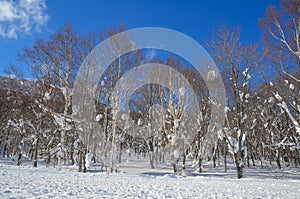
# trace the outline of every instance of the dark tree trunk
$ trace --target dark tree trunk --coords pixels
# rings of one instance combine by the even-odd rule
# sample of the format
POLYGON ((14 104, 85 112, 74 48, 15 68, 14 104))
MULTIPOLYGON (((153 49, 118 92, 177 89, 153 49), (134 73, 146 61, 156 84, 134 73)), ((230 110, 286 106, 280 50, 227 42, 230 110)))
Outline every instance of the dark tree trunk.
POLYGON ((186 162, 186 154, 183 155, 182 169, 182 172, 183 174, 186 168, 185 166, 186 162))
POLYGON ((276 162, 279 170, 280 168, 281 170, 281 166, 279 152, 276 158, 276 162))
POLYGON ((256 166, 255 163, 253 152, 250 153, 253 166, 256 166))
POLYGON ((87 152, 82 142, 83 141, 78 142, 80 143, 79 146, 79 172, 86 172, 85 160, 86 152, 87 152))
POLYGON ((277 149, 276 160, 277 165, 279 169, 283 168, 281 167, 280 158, 280 151, 281 150, 277 149))
POLYGON ((237 166, 237 178, 239 179, 243 177, 243 166, 237 166))
POLYGON ((213 157, 213 167, 216 168, 216 157, 213 157))
POLYGON ((20 166, 21 165, 21 161, 22 155, 20 152, 18 155, 17 164, 17 166, 20 166))
POLYGON ((236 153, 235 155, 234 153, 236 167, 237 173, 237 178, 239 179, 243 177, 243 164, 241 162, 241 153, 236 153))
POLYGON ((177 168, 176 163, 174 163, 172 164, 174 173, 176 173, 177 172, 177 168))
POLYGON ((119 161, 118 161, 120 165, 121 161, 122 153, 122 149, 123 143, 120 143, 119 152, 119 156, 118 157, 119 161))
POLYGON ((247 166, 250 167, 250 160, 249 156, 245 157, 247 158, 247 166))
POLYGON ((148 142, 149 156, 149 158, 151 169, 154 169, 154 155, 155 157, 154 150, 153 141, 152 140, 148 142))
POLYGON ((87 170, 86 165, 86 159, 85 161, 86 157, 85 159, 87 152, 87 151, 85 148, 83 155, 83 173, 86 173, 87 170))
POLYGON ((295 149, 294 156, 294 160, 296 168, 298 165, 299 163, 300 165, 300 158, 298 149, 295 149))
POLYGON ((81 149, 79 151, 79 172, 82 172, 82 166, 83 160, 82 162, 83 157, 83 153, 81 149))
POLYGON ((49 154, 46 160, 46 166, 47 168, 50 163, 51 159, 51 158, 49 154))
POLYGON ((149 156, 150 163, 151 169, 154 169, 154 151, 150 151, 149 156))
POLYGON ((199 168, 198 172, 201 173, 202 173, 202 157, 201 159, 199 155, 198 166, 199 167, 198 170, 199 168))
POLYGON ((214 148, 213 157, 213 165, 215 169, 216 167, 217 153, 218 149, 218 145, 214 148))

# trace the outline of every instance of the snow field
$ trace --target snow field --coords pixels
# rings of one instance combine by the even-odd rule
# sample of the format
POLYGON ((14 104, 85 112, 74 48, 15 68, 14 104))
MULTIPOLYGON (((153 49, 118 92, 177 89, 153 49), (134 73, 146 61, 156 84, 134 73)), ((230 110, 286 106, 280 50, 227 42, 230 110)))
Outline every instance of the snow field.
POLYGON ((292 175, 277 179, 271 176, 265 177, 252 171, 245 174, 246 177, 242 179, 236 179, 234 172, 225 173, 207 171, 202 174, 196 174, 193 176, 182 177, 172 174, 167 170, 153 170, 149 169, 139 170, 140 167, 132 168, 127 167, 132 163, 125 164, 119 168, 127 173, 117 173, 95 172, 93 169, 86 173, 81 173, 77 172, 75 167, 70 167, 60 170, 49 167, 41 166, 34 168, 29 165, 23 165, 19 167, 0 161, 0 198, 300 198, 300 173, 294 172, 292 175))

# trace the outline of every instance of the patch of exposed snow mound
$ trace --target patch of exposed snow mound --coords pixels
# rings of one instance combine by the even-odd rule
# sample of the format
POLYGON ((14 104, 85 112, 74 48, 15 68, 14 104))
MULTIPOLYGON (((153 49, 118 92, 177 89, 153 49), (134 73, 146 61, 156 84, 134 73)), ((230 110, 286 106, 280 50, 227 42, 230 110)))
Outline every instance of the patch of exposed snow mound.
POLYGON ((98 122, 103 118, 102 114, 98 114, 96 117, 96 121, 98 122))

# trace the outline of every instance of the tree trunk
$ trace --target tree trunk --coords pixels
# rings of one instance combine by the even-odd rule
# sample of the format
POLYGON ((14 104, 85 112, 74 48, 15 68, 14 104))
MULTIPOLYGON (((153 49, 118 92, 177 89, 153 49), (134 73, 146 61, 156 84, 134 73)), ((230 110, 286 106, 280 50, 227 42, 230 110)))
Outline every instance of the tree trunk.
POLYGON ((46 166, 47 168, 50 163, 51 161, 51 156, 49 147, 47 147, 47 157, 46 162, 46 166))
POLYGON ((122 153, 122 148, 123 144, 121 143, 120 142, 119 152, 119 156, 118 157, 119 161, 118 161, 120 165, 121 161, 122 153))
POLYGON ((149 156, 151 169, 154 169, 154 152, 152 151, 150 151, 149 156))
POLYGON ((247 166, 250 167, 250 160, 249 156, 246 157, 247 161, 247 166))
POLYGON ((86 173, 87 170, 86 165, 86 159, 87 149, 84 149, 83 158, 83 173, 86 173))
POLYGON ((198 167, 198 172, 201 173, 202 173, 203 169, 202 168, 202 160, 203 160, 199 155, 198 165, 199 169, 198 167))
POLYGON ((17 166, 20 166, 21 165, 21 161, 22 155, 20 152, 18 155, 17 164, 17 166))
POLYGON ((276 162, 279 169, 283 168, 281 167, 280 158, 280 150, 278 147, 276 150, 276 162))
POLYGON ((183 176, 187 175, 185 173, 186 166, 185 168, 186 160, 186 155, 184 152, 183 156, 182 167, 182 173, 181 171, 182 176, 183 176))
POLYGON ((213 167, 216 168, 216 162, 217 156, 218 144, 214 147, 213 158, 213 167))
MULTIPOLYGON (((104 116, 103 130, 104 136, 104 142, 103 140, 104 149, 102 149, 101 154, 101 160, 103 163, 103 167, 105 167, 106 169, 105 171, 107 171, 107 156, 107 152, 110 141, 111 135, 108 131, 108 115, 109 109, 108 111, 108 106, 105 107, 104 116)), ((110 102, 111 101, 108 101, 108 105, 110 102)))
POLYGON ((238 179, 242 178, 243 176, 243 166, 239 166, 241 165, 237 166, 237 175, 238 179))
POLYGON ((85 160, 86 152, 87 148, 86 150, 85 147, 82 141, 80 141, 79 144, 79 172, 86 172, 85 160))
POLYGON ((217 157, 213 156, 213 167, 216 168, 216 158, 217 157))
POLYGON ((82 166, 83 160, 82 162, 83 157, 83 153, 81 149, 79 151, 79 172, 82 172, 82 166))
POLYGON ((298 149, 295 149, 294 156, 295 167, 299 166, 297 165, 300 164, 300 158, 298 149))
MULTIPOLYGON (((34 162, 33 166, 36 167, 37 167, 38 155, 38 151, 40 136, 39 135, 35 135, 37 136, 36 140, 37 139, 35 144, 34 151, 34 162)), ((38 132, 37 134, 39 134, 38 132)))
POLYGON ((114 165, 115 167, 114 158, 115 150, 115 146, 116 142, 115 144, 116 130, 116 121, 113 121, 113 127, 112 142, 111 154, 110 161, 110 172, 113 173, 114 171, 114 165))
POLYGON ((239 179, 243 177, 243 165, 241 161, 242 157, 241 156, 241 152, 236 153, 234 154, 236 167, 237 173, 237 178, 239 179))
MULTIPOLYGON (((67 129, 63 128, 61 132, 61 136, 60 140, 61 146, 61 155, 59 159, 59 167, 62 167, 63 161, 61 160, 65 160, 66 152, 66 139, 65 141, 66 135, 66 130, 67 129)), ((64 127, 66 126, 66 120, 64 117, 63 122, 64 127)))
POLYGON ((75 137, 73 134, 72 144, 71 145, 70 156, 72 163, 73 166, 74 164, 75 166, 76 162, 74 158, 74 154, 75 148, 74 147, 75 137))
POLYGON ((227 172, 227 147, 226 140, 224 137, 223 142, 224 149, 223 147, 224 153, 224 172, 227 172))
POLYGON ((42 118, 38 117, 39 121, 40 120, 36 129, 35 135, 36 141, 34 148, 34 155, 33 160, 34 158, 34 162, 33 166, 36 167, 37 167, 38 155, 38 151, 40 139, 40 134, 42 123, 42 118))
POLYGON ((147 143, 149 151, 149 155, 150 165, 151 169, 154 169, 154 155, 155 157, 154 152, 153 141, 147 141, 147 143))
POLYGON ((177 168, 176 163, 172 163, 174 173, 178 172, 177 171, 177 168))

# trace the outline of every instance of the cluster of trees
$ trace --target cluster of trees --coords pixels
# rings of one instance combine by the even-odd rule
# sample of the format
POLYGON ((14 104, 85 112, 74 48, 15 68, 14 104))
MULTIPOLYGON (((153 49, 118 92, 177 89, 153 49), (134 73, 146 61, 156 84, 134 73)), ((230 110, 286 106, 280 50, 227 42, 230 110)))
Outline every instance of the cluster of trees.
MULTIPOLYGON (((174 171, 184 175, 185 163, 188 158, 197 162, 201 173, 203 160, 212 160, 215 166, 218 158, 222 158, 227 172, 227 158, 231 156, 236 166, 238 179, 243 176, 243 167, 250 164, 263 166, 263 161, 282 169, 282 164, 299 166, 300 162, 300 128, 299 124, 300 112, 299 86, 300 76, 300 2, 296 0, 282 0, 280 8, 269 7, 260 22, 263 30, 263 44, 242 44, 240 40, 240 32, 238 28, 219 27, 211 41, 206 46, 221 72, 227 94, 227 105, 224 111, 226 117, 224 128, 216 132, 210 125, 212 101, 208 90, 200 74, 180 57, 153 49, 142 49, 122 55, 111 54, 115 61, 108 67, 98 82, 97 88, 82 88, 95 91, 96 95, 92 101, 94 105, 89 106, 90 100, 85 100, 80 104, 82 112, 78 113, 77 108, 72 105, 73 92, 75 77, 81 77, 79 81, 90 81, 87 73, 79 70, 80 65, 95 46, 104 39, 123 31, 124 27, 114 30, 108 30, 99 35, 92 33, 81 35, 76 34, 68 23, 47 40, 37 40, 33 47, 26 48, 18 55, 18 61, 32 68, 37 80, 32 81, 2 77, 0 91, 1 111, 0 120, 0 152, 2 156, 9 157, 15 156, 19 166, 23 154, 31 158, 36 168, 39 157, 45 159, 47 164, 53 163, 59 166, 70 163, 79 165, 79 171, 85 171, 92 157, 95 162, 101 162, 104 170, 109 168, 111 172, 115 171, 123 156, 129 157, 133 153, 149 157, 149 164, 153 169, 156 164, 170 160, 174 171), (159 78, 162 82, 151 83, 132 89, 139 79, 143 79, 142 75, 155 79, 159 78), (134 68, 145 63, 155 63, 157 67, 142 74, 135 72, 134 68), (125 100, 130 111, 122 111, 125 100), (163 72, 162 64, 171 66, 163 72), (181 171, 178 171, 178 161, 182 162, 181 171), (164 54, 159 58, 152 56, 159 53, 164 54), (195 115, 195 106, 199 110, 195 115), (214 140, 212 134, 217 135, 214 140), (91 112, 90 107, 96 110, 91 112)), ((126 37, 119 41, 112 41, 115 48, 133 45, 126 37)), ((91 64, 102 64, 101 51, 98 60, 86 60, 91 64)), ((10 65, 7 71, 19 75, 15 65, 10 65)))

